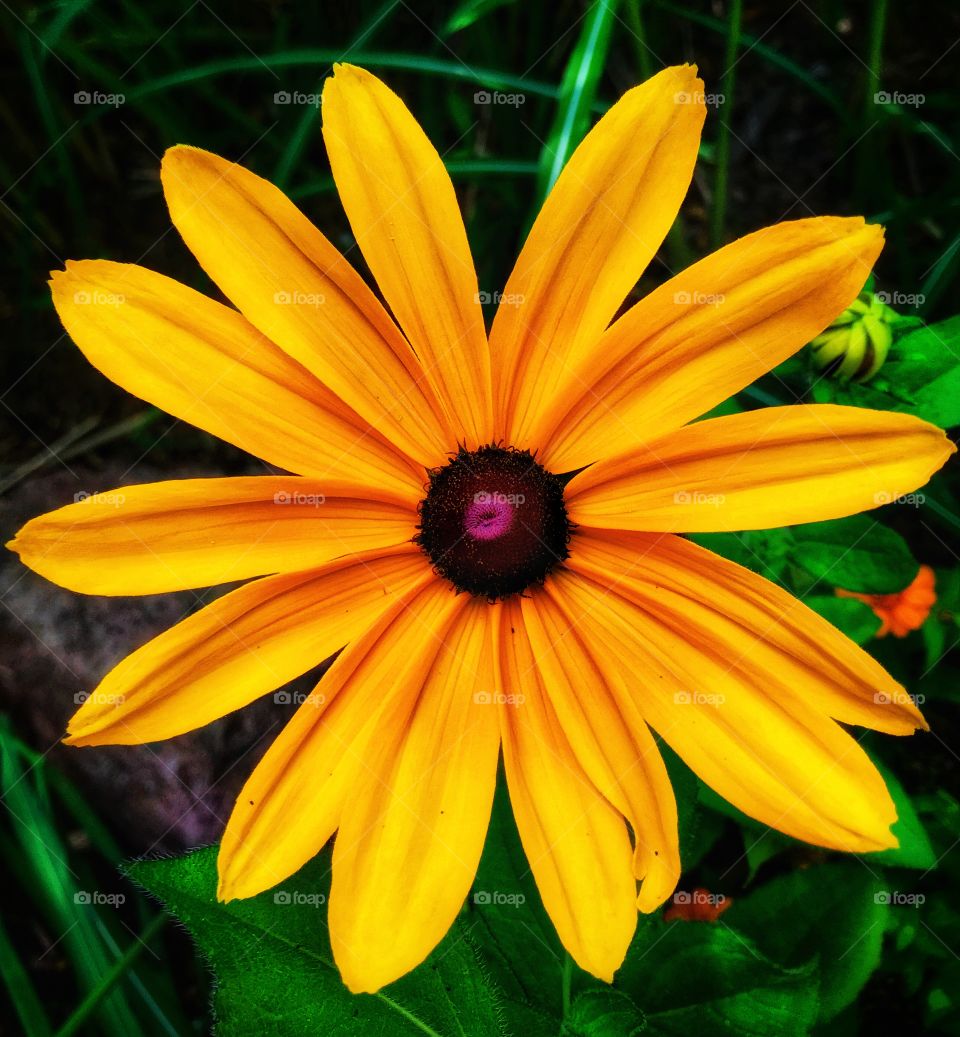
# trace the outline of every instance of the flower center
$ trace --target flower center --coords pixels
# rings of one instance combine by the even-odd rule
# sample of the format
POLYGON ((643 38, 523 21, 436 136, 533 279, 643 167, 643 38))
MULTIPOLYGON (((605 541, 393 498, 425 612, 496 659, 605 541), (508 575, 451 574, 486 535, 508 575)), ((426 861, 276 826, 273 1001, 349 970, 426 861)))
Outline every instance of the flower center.
POLYGON ((529 452, 490 445, 471 452, 463 449, 445 465, 431 472, 427 493, 419 507, 420 531, 415 539, 431 561, 436 571, 459 589, 491 600, 505 598, 543 581, 550 571, 567 557, 571 529, 563 499, 564 480, 540 466, 529 452))

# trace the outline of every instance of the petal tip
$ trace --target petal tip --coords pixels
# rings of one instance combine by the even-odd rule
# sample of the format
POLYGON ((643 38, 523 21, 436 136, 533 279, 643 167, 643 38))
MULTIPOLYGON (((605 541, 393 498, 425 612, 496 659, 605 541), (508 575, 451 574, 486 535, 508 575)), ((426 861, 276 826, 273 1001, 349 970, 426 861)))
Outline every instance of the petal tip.
POLYGON ((69 723, 66 734, 61 740, 62 744, 74 747, 88 747, 112 744, 108 738, 103 738, 100 732, 93 731, 83 727, 72 727, 69 723))
POLYGON ((193 145, 179 143, 168 147, 161 158, 161 162, 176 161, 183 157, 203 150, 193 145))
POLYGON ((362 67, 346 62, 338 62, 333 65, 333 74, 324 81, 323 91, 332 90, 349 83, 364 85, 377 81, 375 76, 362 67))
POLYGON ((161 159, 160 175, 162 184, 168 183, 170 176, 180 176, 189 167, 194 169, 200 164, 223 165, 228 164, 226 160, 204 149, 192 145, 182 144, 177 144, 167 148, 161 159))
POLYGON ((217 857, 217 864, 218 878, 216 892, 216 898, 219 903, 228 903, 237 898, 235 877, 230 872, 231 856, 224 850, 224 842, 222 839, 217 857))

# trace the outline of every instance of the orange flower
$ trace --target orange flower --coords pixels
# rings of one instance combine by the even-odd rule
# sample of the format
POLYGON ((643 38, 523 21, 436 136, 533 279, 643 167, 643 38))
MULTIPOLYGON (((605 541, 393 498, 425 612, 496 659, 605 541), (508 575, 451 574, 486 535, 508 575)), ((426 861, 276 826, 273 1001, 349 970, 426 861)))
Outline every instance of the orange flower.
POLYGON ((884 637, 889 633, 901 638, 922 626, 936 600, 934 571, 928 565, 921 565, 917 575, 908 587, 897 593, 878 595, 862 594, 837 587, 836 596, 856 599, 868 604, 882 621, 876 637, 884 637))
POLYGON ((722 894, 713 894, 707 889, 700 887, 690 892, 678 891, 673 896, 671 905, 665 911, 663 916, 665 921, 681 920, 686 921, 715 922, 733 903, 732 899, 722 894))
POLYGON ((69 722, 71 745, 133 744, 171 737, 240 708, 344 649, 256 767, 236 802, 219 851, 219 897, 248 898, 285 880, 335 836, 329 918, 333 954, 350 989, 373 992, 419 964, 450 928, 474 879, 489 819, 501 750, 515 821, 546 909, 577 964, 608 981, 622 961, 641 911, 656 911, 680 877, 676 800, 652 729, 715 791, 764 824, 819 845, 860 853, 894 846, 895 807, 878 772, 843 722, 906 735, 925 720, 873 658, 777 586, 675 534, 698 531, 765 528, 850 515, 923 485, 954 451, 942 431, 909 415, 834 406, 787 406, 694 421, 797 351, 855 299, 882 247, 882 230, 857 218, 822 217, 782 223, 736 241, 682 272, 617 318, 618 310, 667 235, 692 177, 705 112, 703 86, 690 66, 666 69, 616 102, 572 155, 526 239, 488 335, 466 232, 444 163, 400 98, 368 72, 339 64, 323 90, 323 131, 332 169, 357 244, 387 305, 283 192, 244 168, 192 147, 167 151, 161 177, 173 224, 234 309, 143 267, 92 259, 53 273, 53 300, 66 329, 90 361, 125 389, 295 475, 173 481, 95 495, 27 523, 12 545, 27 565, 64 586, 91 594, 148 594, 249 579, 122 660, 69 722))

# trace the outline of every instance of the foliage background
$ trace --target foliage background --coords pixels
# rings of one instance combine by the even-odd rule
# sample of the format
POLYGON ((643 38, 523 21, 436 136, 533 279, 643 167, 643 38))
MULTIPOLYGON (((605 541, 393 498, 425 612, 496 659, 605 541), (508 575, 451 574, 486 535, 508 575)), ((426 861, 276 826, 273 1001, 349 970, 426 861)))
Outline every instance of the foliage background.
MULTIPOLYGON (((710 91, 725 97, 709 114, 699 167, 680 219, 636 295, 726 240, 787 217, 861 213, 889 228, 875 283, 902 313, 936 324, 934 333, 905 329, 884 376, 855 391, 818 377, 804 354, 739 395, 730 408, 816 398, 916 410, 949 427, 960 423, 960 332, 955 315, 960 258, 960 102, 956 89, 960 11, 947 0, 916 4, 873 2, 715 3, 464 0, 460 3, 108 2, 2 3, 0 196, 2 360, 0 501, 4 531, 81 493, 160 478, 256 472, 247 457, 125 395, 88 366, 60 329, 44 281, 67 258, 102 257, 145 264, 214 293, 168 222, 157 173, 164 148, 185 141, 240 161, 284 187, 344 251, 353 245, 328 173, 315 106, 283 102, 282 94, 316 94, 335 59, 368 65, 402 94, 444 156, 457 184, 484 291, 500 290, 550 175, 595 116, 624 90, 666 64, 696 60, 710 91), (477 103, 477 91, 522 94, 517 106, 477 103), (122 103, 85 103, 95 93, 124 96, 122 103)), ((477 888, 524 895, 522 906, 468 901, 460 925, 425 968, 387 993, 417 1024, 375 998, 346 999, 326 968, 322 908, 271 913, 270 899, 224 912, 210 907, 210 854, 179 865, 135 865, 132 882, 117 870, 121 861, 215 843, 236 790, 292 707, 276 698, 163 746, 75 751, 57 745, 68 714, 114 661, 221 590, 131 601, 80 598, 49 586, 6 557, 0 564, 0 699, 1 1013, 15 1031, 124 1035, 205 1033, 215 1011, 222 1033, 378 1032, 627 1034, 700 1032, 857 1034, 903 1028, 937 1034, 959 1033, 960 917, 957 907, 960 735, 956 647, 960 606, 958 478, 948 469, 911 505, 892 505, 846 523, 713 539, 710 545, 801 593, 875 653, 923 702, 932 733, 864 743, 887 775, 901 812, 901 851, 845 859, 770 834, 724 806, 673 761, 682 814, 686 891, 701 885, 734 900, 716 923, 645 920, 614 992, 601 988, 569 965, 543 919, 504 804, 499 804, 477 888), (902 640, 875 640, 872 613, 853 601, 838 609, 832 587, 896 591, 921 562, 936 568, 940 600, 923 629, 902 640), (212 1009, 210 965, 139 887, 153 889, 197 932, 221 979, 212 1009), (262 935, 274 923, 287 943, 262 935)), ((295 880, 319 905, 326 882, 322 858, 295 880)))

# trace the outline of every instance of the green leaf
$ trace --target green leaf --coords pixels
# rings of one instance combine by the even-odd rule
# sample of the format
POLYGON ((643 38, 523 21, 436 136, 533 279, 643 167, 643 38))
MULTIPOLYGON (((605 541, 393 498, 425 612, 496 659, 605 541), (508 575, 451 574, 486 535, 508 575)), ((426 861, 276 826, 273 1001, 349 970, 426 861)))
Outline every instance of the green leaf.
POLYGON ((930 869, 936 864, 937 858, 926 831, 909 796, 896 776, 871 754, 871 758, 883 777, 897 810, 897 820, 892 829, 899 842, 899 847, 870 854, 868 860, 892 866, 924 870, 930 869))
POLYGON ((646 1029, 646 1018, 630 997, 619 991, 609 988, 600 988, 586 991, 578 995, 572 1002, 570 1011, 561 1030, 562 1037, 635 1037, 646 1029))
POLYGON ((544 198, 552 188, 568 159, 587 131, 600 77, 605 65, 618 4, 617 0, 597 0, 584 19, 582 30, 567 65, 561 85, 557 112, 541 153, 540 175, 538 185, 540 197, 544 198))
POLYGON ((666 767, 677 805, 680 857, 683 870, 689 871, 708 849, 712 841, 720 831, 709 823, 712 815, 705 815, 701 809, 698 797, 700 782, 696 775, 671 748, 665 741, 658 739, 658 747, 666 767))
POLYGON ((530 1037, 555 1036, 563 998, 563 966, 565 952, 545 911, 517 831, 501 769, 489 828, 473 891, 466 907, 472 935, 488 964, 496 976, 502 997, 500 1009, 511 1031, 530 1037))
POLYGON ((796 846, 796 842, 790 838, 772 829, 766 829, 759 832, 749 827, 743 827, 742 831, 744 842, 744 849, 748 867, 747 884, 752 884, 760 868, 768 861, 782 853, 796 846))
POLYGON ((934 668, 944 656, 947 645, 947 628, 935 607, 921 627, 921 635, 924 643, 925 659, 924 669, 928 672, 934 668))
POLYGON ((775 529, 734 533, 722 532, 689 534, 690 540, 745 567, 774 582, 781 582, 788 566, 793 545, 793 537, 791 529, 775 529))
POLYGON ((820 978, 820 1020, 830 1019, 853 1001, 879 963, 888 910, 881 881, 861 863, 844 861, 798 871, 769 881, 746 897, 735 900, 722 919, 755 942, 762 952, 785 968, 816 963, 820 978))
POLYGON ((858 515, 845 518, 793 527, 794 543, 792 559, 816 579, 829 585, 861 593, 880 594, 895 593, 905 588, 915 577, 919 568, 906 543, 900 535, 867 515, 858 515))
POLYGON ((129 876, 163 901, 189 930, 218 977, 214 1001, 218 1037, 253 1034, 298 1037, 306 1033, 392 1037, 461 1034, 501 1037, 497 1016, 499 991, 487 971, 481 968, 469 928, 459 922, 420 968, 376 994, 352 995, 342 983, 330 952, 325 906, 329 890, 329 849, 276 889, 251 899, 222 904, 215 901, 217 848, 207 848, 176 859, 135 862, 129 868, 129 876))
POLYGON ((798 1037, 807 1033, 817 1015, 817 981, 813 963, 784 968, 765 957, 752 941, 720 922, 665 922, 660 918, 642 920, 626 961, 616 980, 616 987, 629 995, 647 1017, 649 1032, 680 1037, 736 1034, 745 1037, 798 1037))
POLYGON ((855 599, 813 594, 804 597, 804 603, 815 611, 857 644, 863 644, 873 638, 880 626, 880 619, 872 609, 865 603, 855 599))

